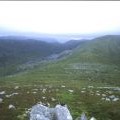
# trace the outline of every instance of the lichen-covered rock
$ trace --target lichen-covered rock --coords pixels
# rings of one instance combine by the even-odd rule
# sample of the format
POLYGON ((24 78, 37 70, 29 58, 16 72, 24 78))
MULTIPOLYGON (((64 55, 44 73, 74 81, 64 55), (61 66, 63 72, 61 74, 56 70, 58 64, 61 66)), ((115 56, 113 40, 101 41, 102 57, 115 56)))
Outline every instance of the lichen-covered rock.
POLYGON ((38 105, 33 106, 30 113, 30 120, 53 120, 54 113, 54 109, 53 108, 49 108, 41 104, 36 104, 38 105))
POLYGON ((87 120, 87 118, 85 114, 86 113, 82 113, 81 118, 80 120, 87 120))
POLYGON ((56 120, 72 120, 72 117, 66 105, 65 106, 57 105, 56 104, 55 110, 56 120))
POLYGON ((30 112, 30 120, 72 120, 72 117, 67 107, 67 106, 58 105, 57 104, 55 108, 50 108, 45 106, 41 104, 36 104, 38 105, 33 106, 30 112))

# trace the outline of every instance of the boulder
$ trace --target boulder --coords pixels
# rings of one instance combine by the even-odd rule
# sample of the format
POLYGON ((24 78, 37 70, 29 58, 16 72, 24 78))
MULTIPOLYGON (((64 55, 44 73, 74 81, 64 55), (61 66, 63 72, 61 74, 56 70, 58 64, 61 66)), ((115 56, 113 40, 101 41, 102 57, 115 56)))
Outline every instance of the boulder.
POLYGON ((87 120, 87 118, 85 114, 86 113, 82 113, 81 118, 80 120, 87 120))
POLYGON ((41 104, 36 104, 38 105, 33 106, 30 112, 30 120, 53 120, 54 113, 54 109, 53 108, 49 108, 41 104))
POLYGON ((56 107, 54 108, 50 108, 41 104, 36 104, 38 105, 33 106, 30 112, 30 120, 72 120, 72 117, 66 105, 64 106, 60 105, 56 105, 56 107))
POLYGON ((72 120, 72 117, 66 105, 62 106, 60 105, 56 105, 55 110, 55 112, 56 120, 72 120))

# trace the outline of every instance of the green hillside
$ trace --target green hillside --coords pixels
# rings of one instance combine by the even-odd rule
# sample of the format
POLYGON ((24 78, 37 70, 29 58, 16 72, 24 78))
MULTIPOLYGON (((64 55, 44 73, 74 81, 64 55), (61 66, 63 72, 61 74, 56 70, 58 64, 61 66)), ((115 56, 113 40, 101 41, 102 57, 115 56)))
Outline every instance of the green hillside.
POLYGON ((4 102, 0 106, 1 111, 0 115, 3 120, 11 119, 12 120, 28 120, 27 115, 25 111, 33 105, 39 102, 48 103, 52 106, 54 106, 58 103, 66 103, 68 106, 74 119, 79 117, 84 111, 89 118, 93 116, 99 120, 119 120, 120 116, 120 53, 120 36, 104 36, 89 41, 83 42, 82 45, 78 46, 74 49, 72 51, 70 55, 64 57, 64 59, 57 60, 51 61, 41 65, 38 65, 37 67, 22 73, 16 74, 10 76, 2 77, 0 79, 0 89, 1 91, 5 90, 8 95, 14 91, 19 93, 19 95, 14 96, 9 99, 2 96, 4 98, 4 102), (11 111, 7 109, 9 104, 12 104, 16 106, 16 111, 11 111), (17 90, 14 90, 15 86, 21 87, 17 90))
MULTIPOLYGON (((18 65, 24 64, 29 62, 33 62, 37 60, 38 61, 42 60, 51 55, 60 53, 65 50, 69 50, 74 48, 80 44, 82 44, 78 41, 76 45, 76 42, 71 42, 74 44, 70 44, 68 45, 67 43, 63 44, 57 43, 58 42, 52 43, 46 42, 38 40, 25 38, 23 37, 14 37, 7 36, 9 37, 0 37, 0 76, 3 76, 13 74, 20 71, 17 69, 18 65)), ((71 43, 70 41, 69 43, 71 43)), ((49 42, 49 39, 48 40, 49 42)))
POLYGON ((95 40, 85 42, 82 46, 78 47, 77 48, 73 50, 72 54, 65 59, 60 61, 53 62, 49 64, 43 68, 39 68, 32 71, 32 75, 31 73, 29 74, 28 72, 29 81, 34 75, 34 79, 43 80, 45 79, 54 80, 54 79, 58 81, 59 80, 81 80, 102 82, 103 83, 115 85, 120 85, 120 53, 119 55, 120 49, 120 41, 119 36, 104 36, 104 37, 93 39, 95 40))
POLYGON ((72 58, 71 61, 78 61, 83 62, 81 61, 85 62, 89 61, 90 62, 96 62, 110 64, 118 64, 116 65, 120 64, 120 53, 119 55, 120 51, 120 36, 116 36, 108 35, 106 36, 105 36, 93 39, 93 40, 88 42, 81 47, 75 50, 73 56, 70 58, 72 58))

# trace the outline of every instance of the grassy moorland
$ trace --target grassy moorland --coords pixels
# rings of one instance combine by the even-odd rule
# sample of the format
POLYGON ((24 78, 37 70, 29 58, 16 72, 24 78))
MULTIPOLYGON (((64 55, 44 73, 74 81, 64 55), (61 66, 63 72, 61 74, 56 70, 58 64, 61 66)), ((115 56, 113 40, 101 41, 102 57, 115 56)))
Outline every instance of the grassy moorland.
POLYGON ((88 117, 89 118, 93 116, 98 120, 119 120, 120 116, 120 53, 120 43, 119 36, 104 36, 87 42, 81 46, 76 48, 72 51, 70 55, 66 56, 64 59, 47 62, 43 65, 39 65, 36 67, 30 70, 16 74, 3 77, 0 78, 0 92, 5 90, 5 93, 0 95, 3 100, 0 104, 0 120, 27 120, 28 116, 27 112, 29 108, 36 104, 40 102, 47 104, 53 107, 58 103, 66 103, 74 119, 80 116, 82 112, 85 112, 88 117), (14 105, 16 109, 7 109, 10 104, 14 105))

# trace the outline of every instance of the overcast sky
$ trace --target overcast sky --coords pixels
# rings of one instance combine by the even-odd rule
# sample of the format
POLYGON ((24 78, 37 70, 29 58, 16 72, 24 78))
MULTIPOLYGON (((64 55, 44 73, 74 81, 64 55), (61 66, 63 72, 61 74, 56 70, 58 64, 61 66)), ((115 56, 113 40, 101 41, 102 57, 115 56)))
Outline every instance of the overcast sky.
POLYGON ((41 33, 58 34, 66 34, 70 33, 74 34, 87 34, 105 32, 116 32, 120 30, 120 2, 118 1, 0 1, 0 27, 3 28, 8 28, 13 30, 35 32, 41 33))

